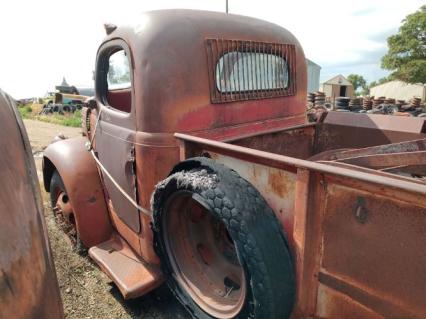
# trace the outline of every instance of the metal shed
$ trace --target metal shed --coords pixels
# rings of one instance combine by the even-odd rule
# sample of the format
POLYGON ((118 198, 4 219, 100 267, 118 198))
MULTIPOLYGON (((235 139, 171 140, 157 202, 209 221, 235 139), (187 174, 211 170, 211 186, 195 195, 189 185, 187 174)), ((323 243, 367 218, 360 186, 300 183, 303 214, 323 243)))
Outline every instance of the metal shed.
POLYGON ((307 92, 314 92, 319 90, 320 82, 320 76, 321 66, 308 59, 306 59, 307 71, 307 92))

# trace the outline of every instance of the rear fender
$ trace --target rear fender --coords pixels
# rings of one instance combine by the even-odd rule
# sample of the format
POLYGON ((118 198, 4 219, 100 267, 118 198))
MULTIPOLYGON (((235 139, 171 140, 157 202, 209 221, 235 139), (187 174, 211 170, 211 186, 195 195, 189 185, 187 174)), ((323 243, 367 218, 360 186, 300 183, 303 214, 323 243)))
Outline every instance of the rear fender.
POLYGON ((48 146, 44 152, 43 163, 43 174, 44 186, 47 192, 49 192, 51 178, 55 170, 57 170, 62 179, 74 211, 74 215, 80 238, 84 245, 89 248, 109 239, 112 233, 112 229, 105 198, 97 167, 95 162, 90 153, 86 149, 85 144, 88 138, 82 137, 77 137, 56 142, 48 146))

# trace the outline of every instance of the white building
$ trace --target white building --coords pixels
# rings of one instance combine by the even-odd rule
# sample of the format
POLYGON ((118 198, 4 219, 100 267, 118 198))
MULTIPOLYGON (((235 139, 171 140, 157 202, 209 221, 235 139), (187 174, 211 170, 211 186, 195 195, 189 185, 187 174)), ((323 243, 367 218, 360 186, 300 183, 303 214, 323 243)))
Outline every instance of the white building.
POLYGON ((308 93, 317 91, 319 90, 320 80, 320 76, 321 66, 315 63, 308 59, 306 59, 307 71, 307 91, 308 93))
POLYGON ((335 97, 348 97, 353 98, 355 94, 354 89, 352 83, 347 80, 343 75, 340 74, 336 76, 321 84, 320 91, 324 92, 326 97, 330 97, 333 101, 335 97))
POLYGON ((408 101, 413 97, 417 97, 421 98, 422 102, 426 101, 426 84, 409 84, 405 82, 394 80, 396 81, 392 81, 370 88, 370 96, 378 97, 383 96, 387 98, 391 98, 408 101))

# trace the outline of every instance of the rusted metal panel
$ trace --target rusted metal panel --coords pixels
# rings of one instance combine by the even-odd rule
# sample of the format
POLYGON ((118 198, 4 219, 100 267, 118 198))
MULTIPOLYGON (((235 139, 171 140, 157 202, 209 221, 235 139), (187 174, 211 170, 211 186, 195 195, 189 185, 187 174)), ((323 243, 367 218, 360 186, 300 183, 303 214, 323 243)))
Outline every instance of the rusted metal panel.
POLYGON ((108 207, 110 214, 111 222, 114 228, 126 241, 134 250, 140 254, 140 234, 133 231, 120 217, 115 210, 110 199, 108 199, 108 207))
POLYGON ((0 90, 0 125, 2 133, 0 140, 0 180, 2 184, 0 190, 0 318, 15 318, 20 319, 35 318, 63 318, 62 305, 54 266, 47 236, 47 230, 44 220, 43 209, 36 169, 27 135, 21 119, 11 99, 0 90))
POLYGON ((355 189, 329 183, 327 187, 327 193, 323 224, 321 272, 326 274, 321 282, 339 287, 342 292, 356 301, 363 304, 386 317, 391 317, 395 315, 399 317, 422 318, 426 317, 426 292, 424 288, 426 283, 426 275, 423 270, 426 263, 426 251, 420 248, 418 244, 426 242, 426 200, 419 205, 382 195, 379 188, 374 192, 365 192, 355 189))
POLYGON ((85 145, 88 140, 84 137, 79 137, 56 142, 48 146, 44 152, 43 165, 44 167, 43 172, 45 185, 49 181, 54 169, 57 169, 64 183, 68 195, 74 211, 77 227, 81 240, 86 247, 90 247, 108 239, 112 231, 108 210, 106 204, 103 187, 101 183, 97 166, 85 145))
POLYGON ((375 319, 384 319, 385 317, 376 313, 362 305, 354 301, 350 298, 345 295, 322 284, 320 284, 318 288, 317 315, 315 315, 319 318, 352 318, 375 319))
POLYGON ((425 181, 426 173, 426 165, 401 165, 403 166, 392 167, 384 169, 381 170, 392 173, 402 175, 407 174, 410 176, 415 176, 419 177, 424 181, 425 181))
MULTIPOLYGON (((323 174, 298 169, 298 174, 300 177, 297 181, 299 185, 295 186, 303 191, 308 193, 304 196, 299 196, 295 198, 299 201, 294 206, 298 208, 303 207, 306 211, 301 213, 306 215, 302 219, 306 228, 301 229, 300 225, 294 224, 300 227, 294 228, 295 233, 293 236, 304 238, 304 246, 302 251, 299 250, 301 259, 296 259, 297 279, 300 284, 298 287, 297 300, 295 308, 300 318, 314 316, 316 310, 317 298, 318 280, 317 276, 319 271, 320 260, 322 225, 321 220, 325 197, 325 183, 323 174)), ((295 212, 295 220, 299 219, 298 215, 299 211, 295 212)))
POLYGON ((315 234, 310 234, 307 232, 308 226, 311 221, 313 215, 309 215, 309 197, 312 192, 310 192, 310 182, 311 178, 309 170, 303 169, 297 171, 295 195, 294 212, 298 211, 294 216, 293 232, 294 246, 293 250, 296 273, 297 293, 296 304, 294 313, 296 318, 308 313, 314 313, 313 300, 315 300, 315 294, 313 294, 315 282, 312 282, 313 277, 308 274, 307 270, 313 270, 313 259, 308 256, 315 256, 308 249, 315 249, 315 245, 310 236, 315 234))
POLYGON ((426 151, 420 151, 418 152, 410 152, 398 153, 382 154, 359 156, 351 158, 344 159, 339 161, 348 163, 353 165, 377 169, 389 168, 407 165, 426 165, 426 151))
MULTIPOLYGON (((105 114, 103 110, 95 138, 96 142, 96 151, 99 159, 114 179, 133 200, 136 200, 137 192, 136 185, 135 170, 136 160, 134 152, 134 139, 135 131, 123 127, 102 119, 105 114), (112 157, 111 147, 114 151, 112 157)), ((140 232, 139 212, 122 194, 113 184, 109 178, 102 174, 104 185, 107 191, 108 196, 111 200, 115 210, 124 223, 136 233, 140 232)))
POLYGON ((98 264, 109 277, 115 281, 124 298, 127 299, 138 297, 154 289, 163 283, 163 276, 159 267, 149 266, 133 251, 122 237, 114 234, 111 239, 96 246, 92 247, 89 251, 90 255, 98 264))
POLYGON ((426 176, 424 168, 426 165, 426 139, 416 140, 382 145, 358 149, 346 150, 328 150, 311 157, 310 160, 333 161, 374 169, 378 169, 406 175, 412 177, 422 177, 426 176))
MULTIPOLYGON (((381 171, 372 171, 374 172, 373 176, 391 176, 394 182, 395 187, 386 186, 376 183, 372 180, 360 180, 355 177, 349 178, 331 174, 324 175, 325 182, 330 183, 337 183, 341 185, 383 196, 389 197, 415 205, 423 205, 425 200, 423 189, 426 185, 421 181, 416 178, 412 178, 396 175, 390 175, 381 171), (408 182, 414 186, 409 189, 400 186, 406 182, 408 182)), ((373 170, 350 165, 346 166, 333 166, 336 167, 342 167, 353 170, 360 173, 369 172, 373 170)))
POLYGON ((286 128, 310 125, 305 123, 306 117, 304 113, 293 116, 287 116, 283 118, 279 118, 262 121, 251 122, 244 124, 218 128, 209 129, 200 131, 192 132, 191 135, 222 141, 231 141, 243 138, 250 137, 261 134, 271 133, 275 131, 280 131, 286 128))
POLYGON ((188 148, 201 148, 207 151, 215 152, 247 161, 295 172, 299 168, 305 168, 320 173, 329 173, 330 175, 340 177, 344 179, 368 182, 376 185, 380 185, 390 191, 399 190, 403 190, 421 195, 426 195, 426 185, 417 184, 414 180, 407 178, 395 177, 394 175, 372 170, 364 170, 355 166, 338 166, 314 162, 295 158, 247 148, 243 147, 197 137, 185 134, 176 133, 175 136, 180 139, 186 141, 188 148))
MULTIPOLYGON (((179 160, 179 151, 178 142, 171 134, 153 133, 136 132, 135 139, 136 168, 137 182, 139 193, 139 201, 140 205, 148 210, 151 210, 151 196, 156 184, 167 176, 174 166, 179 160)), ((140 214, 141 224, 142 229, 139 236, 140 240, 140 251, 142 256, 146 262, 156 264, 160 263, 158 257, 154 251, 153 244, 153 234, 151 228, 152 219, 144 214, 140 214)))
POLYGON ((325 124, 346 126, 363 128, 376 129, 383 131, 393 131, 418 134, 425 133, 425 119, 413 117, 405 118, 397 118, 390 116, 385 116, 374 114, 365 114, 359 113, 345 114, 345 112, 329 112, 324 122, 325 124))
POLYGON ((418 118, 406 118, 407 122, 401 122, 401 117, 383 116, 384 115, 359 114, 340 112, 329 112, 323 123, 318 124, 315 146, 315 153, 319 153, 325 151, 335 149, 348 148, 352 149, 369 147, 384 144, 395 143, 426 138, 426 131, 424 131, 424 119, 418 118))
POLYGON ((248 163, 244 161, 216 153, 206 151, 214 160, 238 172, 238 174, 251 183, 261 194, 269 205, 274 211, 278 219, 281 223, 285 231, 289 236, 289 241, 293 242, 292 233, 293 235, 294 200, 295 196, 296 174, 282 170, 253 163, 248 163))
POLYGON ((337 154, 331 159, 335 160, 348 158, 360 156, 374 155, 381 154, 398 153, 407 152, 422 151, 426 150, 426 139, 420 139, 418 140, 414 140, 397 143, 388 144, 365 148, 353 150, 342 151, 337 154))
POLYGON ((259 134, 249 137, 240 138, 237 140, 229 141, 229 143, 254 149, 303 159, 307 159, 312 155, 314 147, 314 135, 315 131, 313 126, 306 126, 308 127, 296 128, 289 130, 281 130, 277 132, 270 132, 263 134, 259 134))

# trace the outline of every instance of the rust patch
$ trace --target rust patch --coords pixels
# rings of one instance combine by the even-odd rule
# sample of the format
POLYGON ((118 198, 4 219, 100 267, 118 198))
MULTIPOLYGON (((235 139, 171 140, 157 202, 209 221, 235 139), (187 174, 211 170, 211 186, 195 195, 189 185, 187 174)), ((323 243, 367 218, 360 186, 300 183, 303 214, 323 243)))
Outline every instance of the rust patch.
POLYGON ((92 203, 96 202, 96 197, 95 196, 91 196, 88 200, 89 203, 92 203))
MULTIPOLYGON (((268 180, 269 185, 272 191, 279 196, 284 197, 288 195, 289 191, 289 186, 291 185, 287 185, 287 177, 286 177, 284 172, 275 170, 269 173, 268 180)), ((290 182, 293 184, 293 181, 290 182)))
POLYGON ((355 318, 376 319, 380 319, 385 318, 368 308, 356 302, 344 295, 321 284, 318 291, 317 308, 317 316, 320 318, 355 318))
POLYGON ((41 198, 37 174, 27 135, 19 114, 11 98, 0 90, 0 126, 4 134, 0 140, 0 153, 5 155, 0 157, 0 177, 2 184, 0 190, 0 318, 14 318, 18 319, 31 318, 41 318, 52 319, 63 318, 62 305, 53 262, 51 256, 41 202, 41 198))
MULTIPOLYGON (((423 270, 426 262, 426 252, 418 245, 426 241, 425 204, 419 205, 404 203, 389 197, 382 197, 355 189, 332 184, 328 188, 323 228, 323 253, 321 265, 323 270, 341 281, 363 290, 367 287, 369 294, 377 296, 378 302, 371 305, 371 309, 384 314, 395 314, 396 304, 400 308, 401 314, 408 318, 413 313, 422 318, 426 315, 424 282, 426 282, 426 276, 423 270), (354 210, 358 205, 362 210, 354 210)), ((353 294, 351 298, 358 299, 363 305, 367 302, 353 294)))

